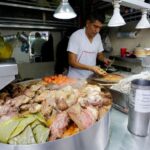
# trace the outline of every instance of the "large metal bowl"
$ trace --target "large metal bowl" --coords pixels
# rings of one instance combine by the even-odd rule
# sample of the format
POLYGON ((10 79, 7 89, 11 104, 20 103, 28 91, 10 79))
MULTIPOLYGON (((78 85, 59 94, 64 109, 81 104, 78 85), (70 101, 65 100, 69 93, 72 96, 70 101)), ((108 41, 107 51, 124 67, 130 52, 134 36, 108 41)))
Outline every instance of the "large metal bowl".
POLYGON ((14 145, 4 144, 0 143, 0 150, 93 150, 105 150, 109 140, 110 126, 110 111, 108 111, 101 119, 92 126, 89 128, 73 136, 66 138, 65 138, 51 142, 47 142, 43 144, 24 145, 14 145))

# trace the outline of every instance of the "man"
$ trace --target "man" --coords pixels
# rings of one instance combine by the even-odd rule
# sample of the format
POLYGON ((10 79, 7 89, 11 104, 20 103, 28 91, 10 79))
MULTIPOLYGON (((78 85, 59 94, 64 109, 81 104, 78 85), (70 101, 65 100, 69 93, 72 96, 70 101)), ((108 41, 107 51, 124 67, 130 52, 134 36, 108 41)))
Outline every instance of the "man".
POLYGON ((72 34, 69 41, 67 50, 69 53, 69 69, 68 76, 78 78, 88 78, 91 74, 95 73, 100 75, 104 75, 107 73, 101 69, 99 68, 101 67, 96 66, 96 59, 98 59, 102 61, 107 64, 111 63, 110 62, 110 60, 106 58, 105 57, 102 52, 103 51, 103 47, 100 34, 99 33, 103 25, 104 21, 104 17, 101 16, 97 14, 98 15, 94 14, 88 17, 86 21, 86 25, 84 29, 77 30, 77 31, 72 34))
POLYGON ((32 54, 34 54, 38 56, 41 56, 41 53, 42 45, 47 41, 41 38, 41 34, 38 32, 36 32, 35 35, 35 39, 32 44, 31 48, 32 52, 32 54))

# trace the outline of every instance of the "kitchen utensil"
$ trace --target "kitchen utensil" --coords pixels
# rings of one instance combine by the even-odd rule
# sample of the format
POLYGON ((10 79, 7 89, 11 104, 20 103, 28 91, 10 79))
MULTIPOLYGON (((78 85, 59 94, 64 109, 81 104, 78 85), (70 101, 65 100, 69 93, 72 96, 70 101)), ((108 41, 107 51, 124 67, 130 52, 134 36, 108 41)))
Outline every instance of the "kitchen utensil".
POLYGON ((118 69, 117 69, 113 66, 112 66, 107 69, 107 73, 113 73, 118 71, 118 69))
MULTIPOLYGON (((114 84, 120 81, 116 79, 117 80, 111 80, 110 78, 110 81, 107 77, 106 79, 107 75, 106 76, 102 77, 104 76, 101 77, 97 76, 90 77, 90 80, 92 80, 96 81, 100 83, 106 83, 104 84, 108 83, 106 84, 110 83, 108 84, 114 84)), ((108 76, 113 76, 111 77, 116 76, 117 79, 117 77, 121 79, 122 77, 122 79, 125 77, 119 74, 108 74, 108 76)))
POLYGON ((114 59, 110 62, 109 66, 108 64, 105 70, 105 71, 109 70, 107 69, 110 68, 114 62, 115 60, 115 58, 112 58, 114 59))

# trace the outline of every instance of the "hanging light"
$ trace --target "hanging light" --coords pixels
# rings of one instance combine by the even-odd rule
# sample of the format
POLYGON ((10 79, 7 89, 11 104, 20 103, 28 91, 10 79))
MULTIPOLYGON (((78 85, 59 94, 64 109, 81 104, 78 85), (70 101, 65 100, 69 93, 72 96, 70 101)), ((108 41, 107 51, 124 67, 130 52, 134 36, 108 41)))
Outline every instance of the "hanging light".
POLYGON ((150 24, 147 18, 147 9, 142 9, 142 15, 141 19, 136 26, 136 29, 143 29, 150 28, 150 24))
POLYGON ((61 19, 71 19, 76 17, 77 15, 76 14, 68 2, 68 0, 62 0, 61 4, 59 5, 55 12, 53 16, 56 18, 61 19))
POLYGON ((123 18, 120 13, 120 4, 118 4, 122 1, 118 0, 114 0, 113 2, 114 8, 113 15, 110 20, 108 24, 109 27, 113 27, 122 26, 126 24, 123 18))

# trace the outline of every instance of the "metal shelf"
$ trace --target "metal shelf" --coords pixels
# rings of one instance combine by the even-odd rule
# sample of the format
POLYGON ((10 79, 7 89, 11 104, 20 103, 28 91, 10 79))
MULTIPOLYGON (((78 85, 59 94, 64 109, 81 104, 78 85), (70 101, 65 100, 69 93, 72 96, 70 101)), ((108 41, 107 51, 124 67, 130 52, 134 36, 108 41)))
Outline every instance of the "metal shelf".
POLYGON ((54 10, 55 10, 53 6, 55 5, 51 5, 48 9, 48 7, 41 7, 37 5, 35 6, 31 5, 14 3, 8 2, 0 2, 0 28, 16 28, 41 29, 61 29, 63 30, 69 27, 78 27, 77 25, 79 20, 78 18, 67 20, 60 20, 53 17, 54 10))

